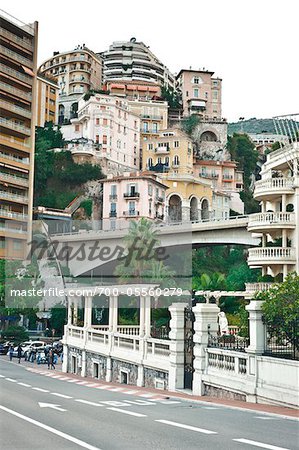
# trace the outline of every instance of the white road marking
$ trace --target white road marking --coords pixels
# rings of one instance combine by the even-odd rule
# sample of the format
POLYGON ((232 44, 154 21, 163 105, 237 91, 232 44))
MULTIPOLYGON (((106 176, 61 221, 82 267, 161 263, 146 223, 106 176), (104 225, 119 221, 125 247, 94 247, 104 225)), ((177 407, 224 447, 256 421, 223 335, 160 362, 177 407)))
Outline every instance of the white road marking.
POLYGON ((116 401, 101 401, 99 402, 105 405, 116 407, 127 407, 132 406, 126 402, 116 401))
POLYGON ((60 379, 62 377, 59 375, 55 375, 49 374, 53 377, 52 378, 56 379, 60 379))
POLYGON ((136 390, 127 390, 129 391, 125 391, 122 393, 132 395, 137 393, 140 391, 136 390))
POLYGON ((52 404, 53 403, 48 403, 38 402, 39 406, 42 408, 49 408, 57 410, 62 412, 66 412, 67 410, 60 407, 60 405, 52 404))
POLYGON ((78 385, 84 385, 89 383, 86 381, 80 381, 82 382, 77 382, 78 385))
POLYGON ((31 385, 26 383, 20 382, 17 383, 20 385, 26 387, 31 387, 31 385))
POLYGON ((0 378, 5 378, 5 376, 0 374, 0 378))
POLYGON ((15 379, 7 378, 8 377, 4 378, 8 381, 16 383, 14 382, 17 382, 15 379))
POLYGON ((52 393, 50 394, 53 395, 64 398, 69 399, 73 398, 73 397, 63 394, 50 392, 52 393))
POLYGON ((264 448, 270 450, 289 450, 289 449, 276 446, 259 442, 241 438, 242 439, 233 439, 233 441, 234 441, 246 444, 251 445, 258 447, 264 448))
POLYGON ((63 377, 59 379, 62 381, 68 380, 71 378, 67 377, 63 377))
POLYGON ((221 408, 214 407, 210 406, 212 407, 209 407, 203 406, 202 409, 213 410, 219 409, 221 408))
POLYGON ((279 418, 264 416, 255 416, 253 417, 259 419, 264 420, 279 420, 279 418))
POLYGON ((108 388, 108 390, 114 392, 118 392, 123 391, 124 388, 108 388))
POLYGON ((138 399, 133 401, 127 400, 126 401, 126 402, 132 404, 142 406, 149 406, 154 405, 152 406, 156 405, 156 403, 143 400, 138 400, 138 399))
POLYGON ((73 379, 68 380, 69 383, 73 383, 78 381, 74 379, 73 379))
POLYGON ((51 392, 48 390, 36 387, 34 387, 31 389, 38 391, 46 393, 47 393, 51 392))
POLYGON ((29 417, 23 415, 15 411, 9 409, 1 405, 0 404, 0 409, 19 418, 28 422, 34 425, 44 429, 60 437, 76 444, 82 447, 83 448, 90 450, 101 450, 97 447, 95 447, 83 441, 49 426, 44 424, 29 417))
POLYGON ((166 420, 155 420, 155 422, 163 423, 164 424, 174 426, 179 428, 183 428, 189 430, 198 432, 206 434, 218 434, 218 433, 213 431, 196 427, 188 425, 170 421, 166 420))
POLYGON ((84 403, 84 404, 100 407, 104 406, 102 405, 94 402, 81 399, 75 399, 76 402, 84 403))
POLYGON ((178 401, 164 400, 166 401, 160 401, 161 404, 165 404, 169 405, 174 404, 179 404, 182 402, 178 401))
POLYGON ((110 408, 106 408, 113 411, 122 413, 133 416, 138 417, 147 417, 146 415, 130 411, 124 410, 117 408, 112 407, 110 408))
POLYGON ((146 394, 141 394, 138 396, 146 398, 151 398, 155 396, 157 394, 149 393, 144 393, 146 394))
POLYGON ((93 387, 98 386, 98 383, 89 383, 85 385, 88 387, 93 387))
MULTIPOLYGON (((107 387, 105 386, 99 386, 95 389, 107 389, 107 387)), ((78 384, 79 384, 79 383, 78 382, 78 384)))

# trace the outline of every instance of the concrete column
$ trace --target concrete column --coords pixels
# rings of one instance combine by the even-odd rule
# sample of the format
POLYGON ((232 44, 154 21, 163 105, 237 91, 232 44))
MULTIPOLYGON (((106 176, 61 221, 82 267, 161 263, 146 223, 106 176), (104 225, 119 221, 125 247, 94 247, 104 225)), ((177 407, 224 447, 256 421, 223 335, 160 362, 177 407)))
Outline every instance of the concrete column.
POLYGON ((262 320, 262 307, 263 301, 257 300, 251 300, 250 304, 246 306, 246 309, 249 313, 249 325, 250 343, 249 347, 245 350, 249 353, 253 353, 259 355, 263 354, 264 350, 265 350, 266 328, 262 320))
POLYGON ((109 319, 108 323, 109 327, 109 331, 112 332, 113 328, 113 312, 114 298, 115 297, 111 296, 109 298, 109 319))
POLYGON ((74 304, 73 302, 74 307, 73 314, 73 323, 76 327, 78 323, 78 309, 79 297, 75 297, 74 300, 74 304))
POLYGON ((151 335, 151 297, 152 296, 148 295, 144 298, 144 303, 145 309, 144 313, 145 321, 145 337, 150 337, 151 335))
POLYGON ((84 321, 84 327, 87 328, 91 327, 92 317, 92 297, 88 296, 86 296, 85 298, 85 302, 84 321))
POLYGON ((68 347, 65 343, 63 346, 63 357, 62 368, 62 372, 67 373, 68 371, 68 347))
POLYGON ((190 220, 190 202, 185 200, 183 200, 182 203, 182 221, 185 222, 189 222, 190 220))
POLYGON ((170 341, 170 359, 169 382, 169 390, 173 391, 184 388, 184 350, 185 352, 184 343, 184 328, 185 308, 189 305, 186 303, 173 303, 169 308, 171 315, 170 326, 171 330, 169 334, 170 341))
POLYGON ((287 231, 288 230, 284 229, 282 231, 282 247, 287 247, 287 231))
POLYGON ((286 194, 282 194, 282 199, 281 212, 286 212, 287 201, 287 197, 286 194))
POLYGON ((68 317, 67 315, 68 319, 67 324, 70 325, 72 324, 72 303, 69 297, 68 298, 68 317))
POLYGON ((111 382, 112 380, 112 362, 111 357, 107 357, 107 363, 106 378, 106 382, 111 382))
POLYGON ((112 325, 112 330, 113 332, 117 332, 118 322, 118 296, 114 296, 113 308, 112 317, 113 322, 112 325))
POLYGON ((142 365, 138 365, 138 369, 137 382, 137 386, 142 387, 144 386, 144 366, 142 365))
POLYGON ((192 391, 194 395, 198 395, 200 396, 204 394, 203 376, 206 369, 206 350, 208 343, 209 333, 216 335, 218 331, 218 313, 220 312, 220 308, 215 304, 199 304, 192 308, 195 316, 194 331, 195 331, 194 338, 194 364, 193 387, 192 391))
POLYGON ((140 310, 139 315, 140 319, 139 324, 140 328, 139 333, 140 337, 144 337, 145 331, 145 298, 144 296, 140 296, 140 310))
POLYGON ((261 203, 261 212, 264 213, 266 212, 266 202, 265 201, 261 201, 260 205, 261 203))
POLYGON ((82 377, 86 377, 86 351, 84 350, 82 350, 81 363, 81 375, 82 377))

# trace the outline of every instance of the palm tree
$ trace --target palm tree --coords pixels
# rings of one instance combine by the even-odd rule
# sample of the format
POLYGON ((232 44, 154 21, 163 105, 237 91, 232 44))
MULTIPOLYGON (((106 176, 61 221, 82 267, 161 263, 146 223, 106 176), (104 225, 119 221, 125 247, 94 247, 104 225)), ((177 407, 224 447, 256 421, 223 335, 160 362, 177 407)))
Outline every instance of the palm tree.
POLYGON ((226 283, 225 276, 219 272, 215 272, 211 275, 206 274, 208 273, 204 273, 199 277, 194 277, 194 289, 197 290, 208 290, 213 291, 218 290, 222 290, 226 288, 226 283))

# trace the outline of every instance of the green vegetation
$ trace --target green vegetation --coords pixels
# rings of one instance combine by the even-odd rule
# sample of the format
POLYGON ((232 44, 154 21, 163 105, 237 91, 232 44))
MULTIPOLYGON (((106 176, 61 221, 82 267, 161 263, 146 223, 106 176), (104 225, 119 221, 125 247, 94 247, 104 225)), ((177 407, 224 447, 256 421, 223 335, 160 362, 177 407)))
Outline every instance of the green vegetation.
POLYGON ((27 341, 29 338, 28 332, 26 331, 24 327, 16 325, 11 325, 13 326, 9 326, 6 330, 1 331, 0 336, 1 334, 1 340, 6 341, 11 341, 15 343, 16 344, 18 344, 24 341, 27 341))
POLYGON ((181 124, 183 131, 191 137, 197 125, 200 123, 200 119, 198 115, 196 114, 192 114, 192 115, 182 120, 181 124))
POLYGON ((266 133, 276 134, 276 132, 274 124, 273 119, 261 119, 251 118, 247 120, 241 121, 228 124, 228 134, 231 135, 242 132, 255 134, 266 133))
POLYGON ((88 101, 91 97, 96 95, 97 94, 102 94, 109 95, 110 93, 110 91, 108 90, 90 90, 83 96, 84 101, 88 101))
POLYGON ((66 323, 66 316, 67 312, 66 311, 66 307, 61 303, 55 305, 54 306, 51 310, 50 328, 55 330, 55 334, 58 335, 62 336, 64 331, 64 326, 66 323))
POLYGON ((78 164, 74 163, 70 152, 61 150, 57 152, 50 150, 56 148, 62 149, 65 144, 60 129, 56 127, 50 122, 45 124, 44 128, 38 127, 36 130, 35 171, 34 206, 42 205, 48 207, 63 209, 78 195, 82 194, 84 190, 84 184, 88 181, 103 178, 101 168, 88 163, 82 164, 78 164))
POLYGON ((287 342, 291 344, 298 353, 299 349, 299 275, 293 273, 288 275, 284 282, 276 285, 267 291, 261 292, 257 294, 256 298, 264 301, 262 308, 265 322, 267 326, 268 333, 273 337, 276 338, 277 343, 283 343, 287 342))
POLYGON ((162 86, 161 91, 161 98, 164 100, 168 102, 168 104, 169 108, 178 109, 182 107, 182 102, 181 95, 172 88, 167 88, 166 86, 162 86))
POLYGON ((238 168, 244 172, 244 190, 240 194, 241 199, 244 203, 245 207, 245 213, 247 214, 257 212, 259 211, 259 204, 254 199, 252 194, 251 185, 252 181, 251 176, 255 173, 257 166, 258 157, 258 153, 255 149, 255 147, 247 135, 243 134, 236 134, 236 133, 232 136, 228 136, 227 148, 231 155, 232 160, 238 162, 238 168))

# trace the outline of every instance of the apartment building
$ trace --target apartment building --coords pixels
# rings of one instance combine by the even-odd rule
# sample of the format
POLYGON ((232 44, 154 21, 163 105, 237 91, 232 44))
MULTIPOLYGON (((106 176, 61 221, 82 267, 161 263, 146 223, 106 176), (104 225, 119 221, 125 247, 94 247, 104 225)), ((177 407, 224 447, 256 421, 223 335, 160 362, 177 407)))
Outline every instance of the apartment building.
POLYGON ((36 101, 36 73, 37 55, 38 23, 30 24, 25 24, 2 11, 1 16, 0 41, 0 81, 1 102, 0 125, 0 185, 0 258, 14 258, 23 259, 26 251, 26 241, 30 240, 32 224, 31 217, 33 202, 34 139, 35 135, 36 101))
POLYGON ((240 198, 240 193, 243 189, 243 171, 238 170, 236 162, 230 161, 200 160, 195 160, 193 167, 194 169, 194 174, 202 178, 208 179, 212 181, 212 185, 215 191, 224 194, 229 195, 229 208, 240 214, 244 214, 244 204, 240 198))
POLYGON ((115 177, 108 175, 107 179, 102 180, 103 186, 103 209, 102 213, 103 229, 116 229, 125 228, 129 225, 128 221, 132 219, 137 220, 142 217, 147 218, 148 220, 161 222, 165 220, 165 207, 166 191, 167 187, 156 174, 152 173, 138 171, 133 173, 126 172, 119 176, 115 177))
POLYGON ((204 69, 200 70, 182 69, 176 77, 177 89, 182 94, 183 112, 183 116, 187 117, 193 114, 197 114, 204 119, 221 118, 222 114, 221 98, 222 96, 222 79, 213 77, 214 73, 204 69))
POLYGON ((59 87, 59 123, 61 124, 76 116, 78 108, 78 100, 82 94, 91 90, 97 90, 101 89, 103 80, 102 77, 102 58, 89 49, 84 44, 76 47, 74 50, 65 52, 54 52, 52 57, 42 63, 38 71, 39 75, 49 78, 54 78, 59 87))
POLYGON ((171 171, 175 173, 192 174, 193 172, 193 145, 192 141, 184 132, 179 129, 168 129, 161 131, 156 135, 152 136, 142 143, 142 164, 143 170, 153 170, 157 172, 166 172, 171 171))
POLYGON ((299 158, 299 142, 294 142, 267 155, 267 159, 261 169, 261 179, 255 183, 254 198, 261 203, 261 212, 249 216, 248 230, 261 236, 261 247, 249 249, 248 265, 252 268, 261 268, 263 275, 285 278, 288 273, 294 271, 299 272, 299 158))
POLYGON ((37 79, 37 98, 36 121, 36 125, 40 127, 44 127, 45 122, 53 122, 55 125, 58 121, 58 96, 59 88, 57 83, 53 79, 49 79, 38 74, 37 79))
POLYGON ((106 174, 110 171, 119 173, 125 170, 138 170, 140 166, 140 121, 139 117, 131 112, 127 101, 110 95, 100 94, 92 95, 87 101, 82 96, 78 104, 78 117, 71 120, 70 125, 63 125, 61 128, 64 138, 69 141, 75 141, 84 138, 87 142, 85 148, 89 153, 92 143, 95 159, 102 158, 107 159, 107 169, 106 174))
POLYGON ((143 42, 137 42, 136 38, 131 38, 130 41, 121 41, 113 42, 107 51, 101 53, 104 63, 104 79, 106 83, 112 81, 125 83, 132 81, 136 84, 141 84, 147 83, 158 86, 164 85, 168 87, 175 87, 175 79, 168 69, 152 52, 143 42))

